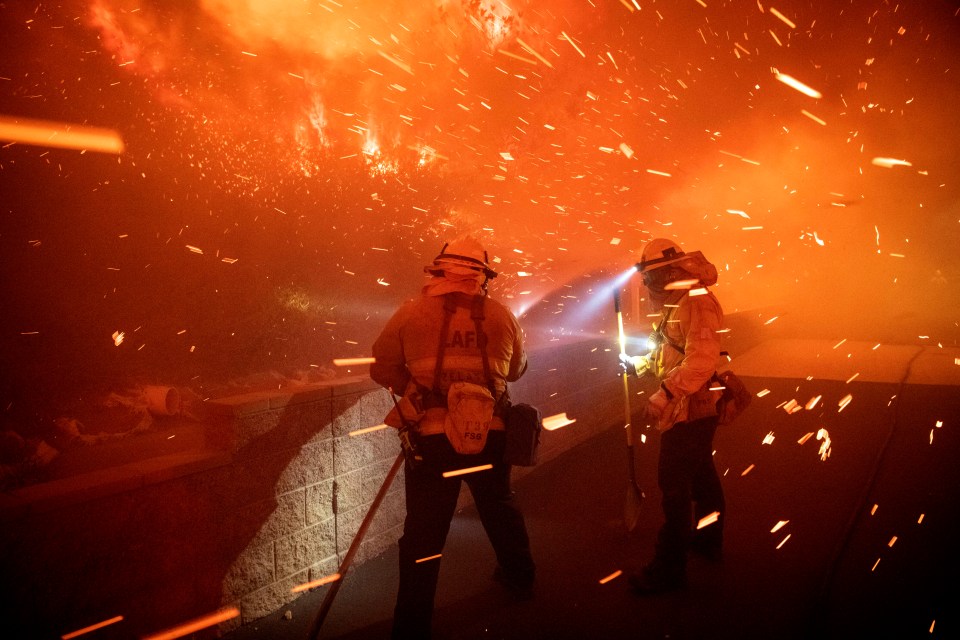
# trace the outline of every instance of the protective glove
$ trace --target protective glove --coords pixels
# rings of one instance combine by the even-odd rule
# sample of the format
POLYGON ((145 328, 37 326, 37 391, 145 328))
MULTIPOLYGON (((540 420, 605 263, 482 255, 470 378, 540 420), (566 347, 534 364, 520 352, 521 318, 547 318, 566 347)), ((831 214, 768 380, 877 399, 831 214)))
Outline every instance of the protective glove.
POLYGON ((648 356, 630 356, 626 354, 620 354, 619 357, 621 371, 631 375, 639 377, 647 372, 650 367, 650 360, 648 356))
POLYGON ((658 423, 668 403, 668 399, 662 388, 649 397, 646 404, 646 416, 649 421, 658 423))
POLYGON ((673 426, 673 419, 679 404, 679 398, 669 398, 661 386, 661 389, 650 396, 645 407, 645 416, 649 422, 654 424, 658 431, 663 432, 667 430, 673 426))

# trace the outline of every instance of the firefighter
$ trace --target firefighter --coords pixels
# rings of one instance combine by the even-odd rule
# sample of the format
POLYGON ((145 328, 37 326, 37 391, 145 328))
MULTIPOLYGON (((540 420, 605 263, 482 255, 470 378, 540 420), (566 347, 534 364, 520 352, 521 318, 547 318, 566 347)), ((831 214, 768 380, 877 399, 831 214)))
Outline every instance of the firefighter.
POLYGON ((505 306, 487 296, 487 282, 496 275, 481 244, 469 235, 446 244, 430 265, 423 268, 428 278, 420 296, 402 305, 389 320, 373 346, 372 380, 403 397, 386 423, 412 431, 417 458, 409 458, 405 470, 406 517, 399 545, 399 587, 393 622, 393 638, 429 638, 440 560, 463 480, 468 484, 483 526, 495 552, 497 561, 493 577, 519 599, 532 597, 535 568, 523 515, 511 499, 510 466, 503 461, 505 430, 497 409, 507 400, 507 383, 519 379, 527 367, 521 329, 514 315, 505 306), (493 468, 450 477, 442 473, 487 465, 493 468))
POLYGON ((658 484, 664 521, 658 533, 653 558, 639 573, 627 577, 630 585, 637 594, 649 595, 685 588, 688 550, 696 552, 711 560, 720 560, 722 552, 725 501, 723 490, 713 460, 713 440, 718 424, 716 404, 720 396, 714 377, 719 363, 721 348, 719 331, 722 327, 723 313, 717 298, 707 287, 717 282, 717 270, 698 252, 685 253, 674 241, 657 238, 645 245, 638 268, 654 309, 661 314, 651 337, 655 346, 647 356, 621 357, 629 373, 654 376, 659 385, 646 404, 646 419, 661 433, 658 466, 658 484), (697 523, 714 513, 718 514, 716 522, 695 530, 697 523))

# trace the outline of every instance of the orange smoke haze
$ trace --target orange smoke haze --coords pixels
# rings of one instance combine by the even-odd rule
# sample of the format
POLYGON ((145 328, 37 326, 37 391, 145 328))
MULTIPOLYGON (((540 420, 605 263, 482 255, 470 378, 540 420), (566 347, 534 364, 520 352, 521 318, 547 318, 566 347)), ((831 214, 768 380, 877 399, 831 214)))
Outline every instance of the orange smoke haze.
POLYGON ((4 293, 12 311, 5 320, 7 370, 28 370, 40 361, 71 370, 91 361, 120 376, 131 369, 182 378, 184 383, 276 368, 290 375, 327 366, 335 358, 362 358, 389 313, 422 285, 421 270, 445 240, 466 232, 483 238, 499 273, 490 290, 525 317, 531 343, 560 334, 611 332, 609 304, 587 307, 602 285, 633 264, 647 239, 664 235, 706 255, 719 269, 718 294, 727 312, 754 310, 842 334, 869 319, 889 336, 942 333, 955 325, 960 148, 952 107, 960 95, 951 65, 957 60, 956 6, 782 2, 774 10, 756 2, 642 4, 569 0, 316 3, 208 0, 202 3, 102 0, 0 9, 11 52, 0 65, 5 89, 0 114, 116 130, 126 149, 118 159, 5 143, 0 160, 10 196, 0 232, 7 265, 4 293), (787 76, 801 80, 804 92, 780 81, 787 76))

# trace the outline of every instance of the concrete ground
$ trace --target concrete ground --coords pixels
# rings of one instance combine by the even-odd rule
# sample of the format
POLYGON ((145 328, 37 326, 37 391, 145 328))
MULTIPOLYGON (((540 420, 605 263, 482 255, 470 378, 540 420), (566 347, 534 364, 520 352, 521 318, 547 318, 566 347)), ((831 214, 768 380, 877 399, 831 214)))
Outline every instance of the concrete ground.
MULTIPOLYGON (((956 577, 960 564, 955 542, 960 514, 960 349, 931 346, 877 346, 874 342, 767 340, 731 363, 756 395, 744 416, 717 431, 715 459, 727 496, 726 552, 720 564, 691 559, 687 591, 651 598, 633 596, 623 575, 601 584, 605 576, 638 568, 649 559, 661 516, 655 475, 658 435, 647 429, 636 460, 646 496, 638 526, 628 534, 622 516, 626 493, 626 444, 621 424, 515 481, 516 499, 524 510, 538 568, 535 599, 513 603, 491 578, 494 557, 473 508, 466 508, 456 515, 443 557, 435 614, 436 639, 590 638, 681 639, 708 638, 960 638, 956 577)), ((396 548, 348 573, 319 637, 362 640, 388 637, 397 583, 396 548)), ((272 615, 228 634, 227 639, 306 638, 327 587, 321 587, 272 615)))

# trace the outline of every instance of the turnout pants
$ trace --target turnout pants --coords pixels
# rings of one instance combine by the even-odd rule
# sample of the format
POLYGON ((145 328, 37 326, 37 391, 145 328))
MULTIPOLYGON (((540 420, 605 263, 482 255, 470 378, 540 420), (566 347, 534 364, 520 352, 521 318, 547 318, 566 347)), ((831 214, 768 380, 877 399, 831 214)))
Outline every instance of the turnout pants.
POLYGON ((722 546, 725 504, 723 490, 713 460, 713 440, 717 427, 717 416, 678 423, 661 435, 658 469, 658 484, 661 491, 664 522, 658 533, 653 568, 667 576, 682 576, 685 571, 688 548, 693 544, 706 553, 719 553, 722 546), (703 518, 716 511, 720 513, 718 521, 695 532, 696 524, 703 518))
POLYGON ((444 434, 421 437, 419 445, 425 461, 416 469, 405 468, 406 515, 403 534, 399 541, 399 589, 394 615, 393 638, 430 638, 435 595, 441 558, 419 561, 442 553, 460 491, 462 481, 466 482, 472 494, 482 524, 495 552, 497 561, 507 578, 518 584, 532 584, 535 570, 523 516, 511 500, 510 479, 510 466, 502 462, 505 440, 504 431, 489 432, 485 451, 476 455, 459 455, 452 449, 444 434), (441 475, 445 471, 460 469, 490 463, 494 465, 492 469, 446 478, 441 475))

